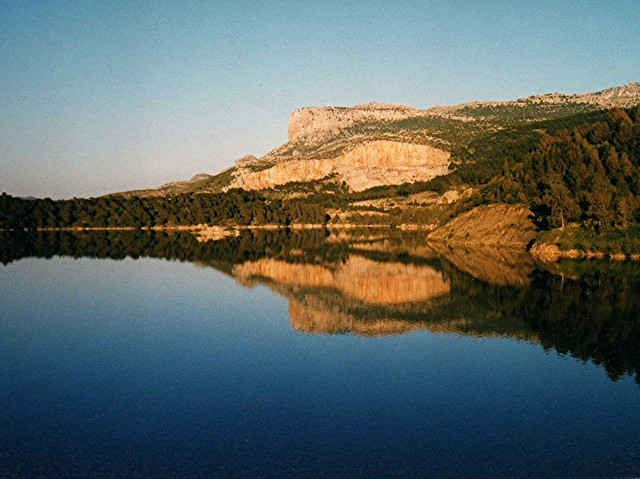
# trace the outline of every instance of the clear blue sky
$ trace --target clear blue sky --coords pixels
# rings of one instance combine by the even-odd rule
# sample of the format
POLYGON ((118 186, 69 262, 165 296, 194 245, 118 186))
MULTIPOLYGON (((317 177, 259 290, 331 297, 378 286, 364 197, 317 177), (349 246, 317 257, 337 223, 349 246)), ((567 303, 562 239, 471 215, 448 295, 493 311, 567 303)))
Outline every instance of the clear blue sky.
POLYGON ((321 1, 272 2, 214 1, 8 1, 0 0, 0 190, 11 194, 59 197, 95 195, 117 190, 156 186, 163 182, 188 177, 198 172, 218 172, 246 153, 261 155, 285 140, 289 112, 302 105, 352 104, 373 101, 402 103, 421 107, 479 99, 505 99, 552 91, 583 92, 640 80, 640 1, 443 1, 439 2, 321 1))

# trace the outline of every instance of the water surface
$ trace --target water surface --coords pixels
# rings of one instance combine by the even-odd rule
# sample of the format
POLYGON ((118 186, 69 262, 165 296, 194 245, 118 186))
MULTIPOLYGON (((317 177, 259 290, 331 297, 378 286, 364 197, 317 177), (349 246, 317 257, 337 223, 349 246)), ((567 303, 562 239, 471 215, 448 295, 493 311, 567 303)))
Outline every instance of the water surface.
POLYGON ((199 243, 189 234, 114 233, 46 234, 4 237, 0 252, 0 361, 0 477, 218 477, 533 476, 630 476, 640 474, 640 334, 639 271, 632 265, 569 264, 555 271, 543 271, 518 253, 433 250, 421 237, 382 233, 375 237, 346 237, 319 232, 246 233, 220 242, 199 243))

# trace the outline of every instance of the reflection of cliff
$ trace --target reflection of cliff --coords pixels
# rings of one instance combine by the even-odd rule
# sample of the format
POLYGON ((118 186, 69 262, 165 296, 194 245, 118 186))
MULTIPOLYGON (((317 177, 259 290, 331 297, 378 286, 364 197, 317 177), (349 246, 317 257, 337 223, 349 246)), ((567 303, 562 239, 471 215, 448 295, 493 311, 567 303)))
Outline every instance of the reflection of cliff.
POLYGON ((303 264, 265 258, 255 261, 250 261, 234 266, 233 274, 243 285, 265 284, 290 300, 290 322, 297 331, 318 334, 336 334, 351 333, 368 336, 377 336, 406 333, 419 330, 428 330, 435 333, 456 333, 478 336, 507 336, 522 339, 535 339, 519 320, 496 312, 496 306, 483 284, 461 273, 445 273, 427 265, 389 261, 376 261, 352 254, 345 260, 328 265, 303 264), (452 294, 451 278, 457 282, 456 293, 452 294))
POLYGON ((250 284, 254 278, 267 279, 281 285, 310 288, 327 288, 336 290, 347 297, 372 305, 398 304, 425 301, 446 294, 451 290, 441 273, 430 267, 399 263, 383 263, 375 262, 360 256, 351 255, 344 263, 339 263, 332 268, 316 265, 289 263, 281 260, 267 259, 244 263, 233 268, 233 274, 244 284, 250 284))

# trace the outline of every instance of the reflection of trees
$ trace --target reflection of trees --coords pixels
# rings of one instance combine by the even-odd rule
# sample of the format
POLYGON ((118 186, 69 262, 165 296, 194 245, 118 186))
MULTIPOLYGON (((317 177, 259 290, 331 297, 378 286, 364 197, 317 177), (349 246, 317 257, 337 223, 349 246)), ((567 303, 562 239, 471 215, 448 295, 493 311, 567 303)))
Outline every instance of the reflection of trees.
POLYGON ((568 354, 584 361, 590 360, 604 367, 611 378, 615 380, 626 374, 633 374, 640 383, 640 268, 638 264, 583 263, 578 265, 581 270, 570 278, 535 269, 531 277, 531 284, 523 288, 500 287, 481 282, 452 268, 448 269, 452 287, 452 297, 458 296, 458 301, 451 301, 471 320, 477 330, 481 324, 491 325, 491 318, 501 319, 494 324, 520 325, 522 336, 528 329, 544 348, 553 349, 562 354, 568 354), (464 306, 464 298, 468 299, 470 305, 464 306))
POLYGON ((160 258, 208 264, 229 273, 233 264, 268 257, 289 257, 301 262, 314 262, 340 259, 346 257, 348 251, 342 243, 336 244, 325 241, 327 234, 325 230, 317 229, 298 232, 282 229, 271 231, 242 231, 239 236, 220 241, 199 243, 191 233, 132 231, 106 231, 72 232, 67 231, 20 233, 10 232, 0 233, 0 262, 5 264, 24 257, 41 257, 64 256, 118 259, 145 257, 160 258))
MULTIPOLYGON (((640 279, 640 266, 627 264, 573 263, 569 276, 536 270, 530 275, 529 284, 509 286, 488 283, 458 269, 446 259, 416 255, 419 245, 411 241, 388 243, 388 252, 329 238, 323 229, 298 232, 279 230, 274 231, 244 231, 237 237, 209 243, 199 243, 191 234, 158 232, 46 232, 25 234, 9 233, 0 234, 0 260, 5 264, 19 258, 65 256, 121 259, 127 257, 150 257, 192 262, 213 267, 228 274, 250 273, 247 277, 237 276, 247 284, 263 283, 289 299, 292 305, 292 321, 298 330, 316 333, 352 333, 374 335, 408 332, 420 329, 469 335, 511 337, 539 342, 543 347, 602 365, 613 380, 630 373, 640 381, 640 279), (410 274, 430 284, 428 273, 447 285, 443 294, 417 296, 404 302, 371 300, 370 282, 380 277, 386 286, 402 288, 404 280, 395 282, 388 278, 410 274), (310 271, 323 270, 326 276, 326 282, 300 274, 301 269, 310 271), (281 270, 252 271, 250 266, 273 263, 281 270), (353 283, 347 277, 351 268, 356 272, 353 283), (362 291, 352 289, 360 283, 362 291), (362 259, 354 262, 354 253, 362 259)), ((405 296, 386 291, 390 298, 405 296)))
POLYGON ((561 277, 539 272, 535 274, 533 283, 521 305, 521 309, 526 322, 538 333, 541 344, 546 348, 552 348, 583 360, 591 360, 604 366, 611 378, 616 379, 625 374, 634 374, 640 383, 640 295, 640 275, 631 273, 619 274, 614 267, 608 271, 592 271, 575 280, 568 280, 561 277))

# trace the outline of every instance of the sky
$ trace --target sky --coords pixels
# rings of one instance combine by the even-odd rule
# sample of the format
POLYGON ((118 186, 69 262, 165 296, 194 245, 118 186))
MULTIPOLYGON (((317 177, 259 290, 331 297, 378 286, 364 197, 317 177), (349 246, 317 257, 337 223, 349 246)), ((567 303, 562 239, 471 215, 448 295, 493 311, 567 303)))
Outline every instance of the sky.
POLYGON ((61 198, 98 195, 116 191, 157 186, 202 172, 217 173, 248 153, 259 156, 286 141, 289 113, 301 106, 348 105, 377 101, 424 107, 483 99, 508 99, 555 91, 577 94, 640 80, 640 0, 592 1, 354 1, 134 1, 0 1, 0 190, 14 195, 61 198))

